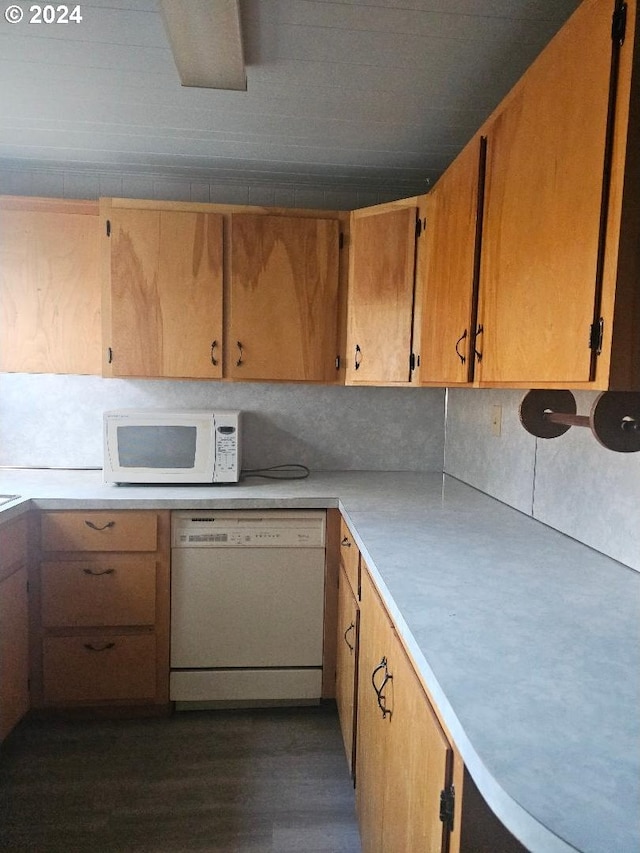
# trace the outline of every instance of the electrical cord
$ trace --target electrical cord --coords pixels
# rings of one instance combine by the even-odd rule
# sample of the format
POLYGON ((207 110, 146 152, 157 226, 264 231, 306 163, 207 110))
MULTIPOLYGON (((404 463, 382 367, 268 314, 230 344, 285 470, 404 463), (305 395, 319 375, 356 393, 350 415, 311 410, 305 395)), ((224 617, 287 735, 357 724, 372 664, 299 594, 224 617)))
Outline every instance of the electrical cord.
POLYGON ((243 469, 241 472, 241 479, 248 477, 254 477, 277 480, 289 480, 304 479, 308 477, 310 473, 310 469, 304 465, 296 463, 288 463, 260 469, 243 469))

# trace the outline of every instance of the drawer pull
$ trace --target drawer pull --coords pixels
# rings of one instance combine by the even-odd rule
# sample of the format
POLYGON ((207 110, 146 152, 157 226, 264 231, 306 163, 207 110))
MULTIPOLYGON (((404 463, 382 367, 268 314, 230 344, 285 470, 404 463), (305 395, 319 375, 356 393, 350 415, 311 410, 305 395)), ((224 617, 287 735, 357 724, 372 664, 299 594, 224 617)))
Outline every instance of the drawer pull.
POLYGON ((115 647, 115 642, 110 642, 100 645, 95 645, 91 643, 85 643, 84 646, 87 650, 96 652, 100 652, 104 651, 109 650, 115 647))
POLYGON ((115 521, 109 521, 104 524, 105 525, 99 526, 93 522, 89 520, 85 520, 85 524, 93 530, 100 531, 111 528, 115 526, 115 521))
POLYGON ((353 630, 355 630, 355 623, 352 621, 345 631, 343 637, 346 644, 351 652, 355 651, 354 650, 355 646, 351 644, 347 638, 347 635, 353 630))
POLYGON ((83 568, 82 572, 83 571, 86 575, 95 576, 111 575, 115 573, 115 569, 111 568, 106 569, 102 571, 97 571, 93 569, 89 568, 83 568))

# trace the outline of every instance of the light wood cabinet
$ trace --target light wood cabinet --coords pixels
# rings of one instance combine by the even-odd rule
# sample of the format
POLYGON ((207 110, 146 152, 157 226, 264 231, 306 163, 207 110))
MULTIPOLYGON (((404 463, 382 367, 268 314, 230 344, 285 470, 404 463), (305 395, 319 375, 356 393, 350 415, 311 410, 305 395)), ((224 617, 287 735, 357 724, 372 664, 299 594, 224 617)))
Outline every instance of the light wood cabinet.
POLYGON ((415 362, 414 341, 415 268, 419 202, 418 197, 355 211, 351 215, 347 317, 346 384, 371 384, 378 385, 409 384, 415 362))
POLYGON ((100 280, 98 203, 55 199, 1 197, 0 202, 0 370, 8 372, 86 374, 100 374, 100 280))
POLYGON ((256 208, 221 205, 102 199, 100 204, 104 238, 103 269, 103 375, 121 376, 335 382, 343 378, 339 364, 344 335, 340 313, 343 295, 340 249, 345 214, 333 212, 256 208))
POLYGON ((459 385, 471 383, 474 377, 476 332, 477 328, 477 297, 482 219, 484 164, 486 148, 484 137, 477 136, 471 141, 439 180, 427 197, 425 236, 420 244, 420 274, 422 278, 422 331, 420 349, 420 379, 422 384, 459 385))
POLYGON ((0 742, 4 739, 30 708, 29 675, 29 626, 28 603, 28 530, 26 518, 21 518, 0 528, 0 742))
POLYGON ((69 707, 111 705, 146 706, 168 706, 169 656, 169 513, 145 511, 92 511, 54 511, 42 513, 40 521, 40 567, 37 592, 39 603, 39 678, 37 686, 37 703, 41 706, 69 707))
POLYGON ((339 575, 338 600, 338 627, 336 665, 336 700, 345 752, 350 772, 355 777, 355 747, 357 712, 357 688, 359 641, 359 607, 343 571, 339 575))
POLYGON ((481 269, 478 343, 481 360, 476 371, 481 385, 517 384, 532 387, 586 387, 630 389, 640 384, 640 300, 637 287, 640 228, 638 213, 639 69, 633 67, 637 28, 635 3, 628 3, 626 32, 622 46, 612 36, 613 0, 585 0, 508 96, 487 125, 487 175, 481 269))
POLYGON ((363 568, 361 582, 360 645, 356 767, 356 795, 363 853, 372 853, 392 850, 403 853, 421 850, 431 853, 447 850, 449 827, 440 820, 441 794, 451 785, 452 749, 418 680, 414 670, 394 630, 368 572, 363 568))
POLYGON ((231 277, 228 302, 227 337, 230 351, 226 376, 236 379, 334 382, 337 376, 339 351, 338 331, 340 225, 338 219, 239 213, 231 215, 231 277))
POLYGON ((101 203, 105 242, 103 306, 103 368, 105 376, 127 376, 181 378, 220 378, 222 374, 223 221, 221 214, 189 209, 157 209, 115 206, 104 198, 101 203))
POLYGON ((341 520, 340 564, 338 583, 336 674, 336 700, 342 735, 350 773, 355 778, 355 756, 357 712, 357 690, 359 647, 359 552, 349 535, 345 523, 341 520))
POLYGON ((360 593, 360 553, 358 547, 348 526, 342 517, 340 520, 340 552, 339 560, 341 568, 344 572, 353 592, 354 597, 359 601, 360 593))

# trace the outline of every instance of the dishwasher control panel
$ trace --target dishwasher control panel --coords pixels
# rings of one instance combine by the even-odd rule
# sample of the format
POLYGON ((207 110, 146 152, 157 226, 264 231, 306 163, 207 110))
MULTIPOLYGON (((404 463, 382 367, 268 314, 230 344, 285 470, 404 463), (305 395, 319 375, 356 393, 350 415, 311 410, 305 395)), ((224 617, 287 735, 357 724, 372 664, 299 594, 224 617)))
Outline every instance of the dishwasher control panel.
POLYGON ((235 511, 196 510, 192 511, 173 511, 172 516, 172 548, 325 548, 325 512, 300 510, 257 510, 235 511))

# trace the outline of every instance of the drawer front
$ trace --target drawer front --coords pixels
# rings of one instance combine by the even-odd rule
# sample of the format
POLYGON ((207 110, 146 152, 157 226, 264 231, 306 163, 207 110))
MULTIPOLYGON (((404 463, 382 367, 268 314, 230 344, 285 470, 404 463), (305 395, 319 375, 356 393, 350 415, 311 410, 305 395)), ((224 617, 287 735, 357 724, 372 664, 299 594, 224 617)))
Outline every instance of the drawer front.
POLYGON ((49 561, 41 563, 42 598, 41 605, 42 623, 45 628, 55 627, 110 626, 129 625, 134 626, 153 625, 155 621, 156 579, 156 555, 149 554, 111 555, 92 555, 85 560, 63 561, 49 561))
POLYGON ((345 521, 341 518, 340 537, 340 563, 347 577, 355 596, 359 601, 360 595, 360 555, 359 550, 345 521))
POLYGON ((94 511, 84 512, 43 512, 41 519, 41 541, 43 550, 48 551, 155 551, 157 547, 157 515, 151 512, 123 511, 116 512, 94 511))
POLYGON ((98 633, 69 637, 45 637, 43 645, 44 700, 47 704, 60 705, 71 703, 89 703, 130 700, 135 701, 153 700, 156 693, 156 640, 153 634, 108 635, 98 633))
POLYGON ((19 567, 27 563, 27 539, 28 533, 26 516, 5 524, 0 530, 0 579, 11 574, 19 567))

